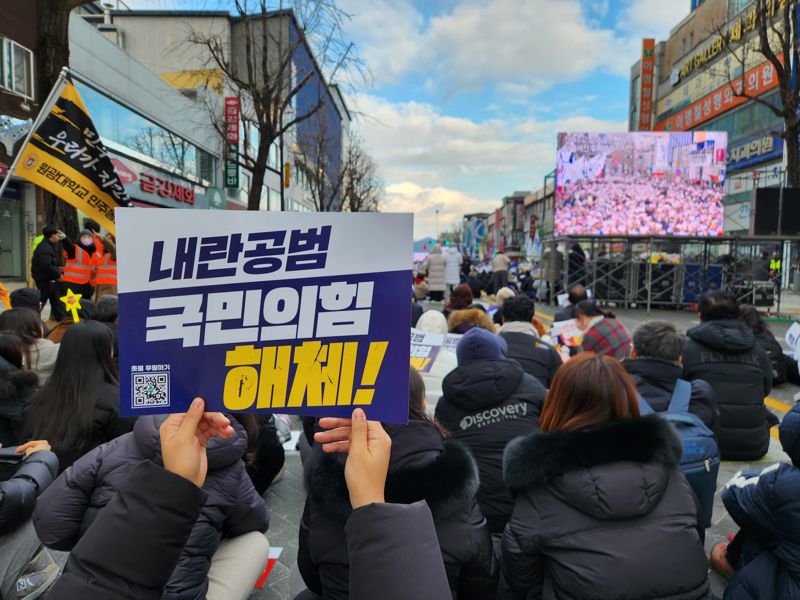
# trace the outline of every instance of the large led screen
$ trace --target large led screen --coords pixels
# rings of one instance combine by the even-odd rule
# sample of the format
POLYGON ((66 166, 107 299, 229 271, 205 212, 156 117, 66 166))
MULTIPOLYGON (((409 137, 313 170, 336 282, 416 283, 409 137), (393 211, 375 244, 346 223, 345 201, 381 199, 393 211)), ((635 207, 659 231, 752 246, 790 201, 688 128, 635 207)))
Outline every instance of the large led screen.
POLYGON ((724 218, 724 183, 726 171, 727 132, 688 132, 670 133, 637 132, 633 133, 559 133, 554 226, 554 236, 722 236, 724 218))

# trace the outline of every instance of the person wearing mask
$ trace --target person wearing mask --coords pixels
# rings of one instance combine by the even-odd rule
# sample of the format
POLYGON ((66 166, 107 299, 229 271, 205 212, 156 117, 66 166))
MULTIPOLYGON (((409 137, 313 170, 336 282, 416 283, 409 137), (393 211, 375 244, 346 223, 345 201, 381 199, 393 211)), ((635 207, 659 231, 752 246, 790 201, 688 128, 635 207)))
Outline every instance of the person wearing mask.
POLYGON ((476 459, 480 476, 480 486, 477 493, 478 502, 492 534, 501 533, 511 514, 513 501, 503 481, 502 469, 503 451, 510 440, 538 429, 539 417, 547 390, 536 378, 524 372, 518 363, 507 358, 507 345, 503 338, 481 329, 472 329, 460 340, 457 347, 458 368, 446 377, 443 384, 444 394, 436 405, 435 418, 450 434, 452 438, 464 444, 476 459))
MULTIPOLYGON (((671 323, 664 321, 649 321, 641 325, 634 331, 631 357, 623 361, 623 366, 634 382, 639 393, 656 412, 667 412, 678 379, 683 379, 682 355, 686 340, 671 323)), ((718 419, 718 413, 714 392, 709 383, 700 379, 691 380, 691 395, 688 410, 702 420, 704 424, 713 430, 718 419)))
MULTIPOLYGON (((268 524, 266 505, 254 488, 242 460, 248 445, 247 433, 237 421, 231 421, 235 433, 229 439, 211 439, 206 446, 208 470, 203 487, 208 496, 200 517, 185 544, 182 555, 165 587, 163 598, 218 599, 243 600, 247 598, 264 567, 269 548, 264 532, 268 524), (214 568, 215 560, 222 560, 228 568, 214 568)), ((161 453, 159 431, 167 416, 148 415, 138 418, 133 431, 95 448, 63 472, 40 500, 34 513, 34 525, 41 540, 50 549, 70 551, 135 468, 142 462, 156 459, 161 453)))
POLYGON ((460 253, 457 248, 451 247, 446 247, 444 256, 445 260, 445 282, 447 286, 447 291, 452 292, 454 288, 461 283, 461 278, 460 269, 462 262, 462 258, 460 253))
POLYGON ((22 420, 25 403, 37 388, 39 384, 37 374, 23 367, 23 346, 21 341, 15 334, 0 331, 0 448, 7 448, 16 446, 21 443, 23 431, 22 420))
POLYGON ((54 369, 60 345, 44 338, 41 320, 37 318, 34 312, 27 309, 13 308, 0 313, 0 331, 9 332, 17 336, 23 344, 23 367, 37 374, 39 386, 43 386, 51 376, 54 369))
POLYGON ((787 379, 787 368, 793 360, 784 353, 782 347, 770 330, 767 324, 762 318, 755 306, 751 305, 741 305, 739 311, 739 318, 748 326, 755 336, 757 344, 767 353, 772 368, 773 380, 774 385, 785 383, 787 379))
POLYGON ((63 270, 58 249, 58 243, 61 235, 56 227, 49 225, 42 229, 43 238, 33 252, 31 266, 31 276, 40 294, 40 300, 43 307, 49 300, 52 320, 59 321, 65 317, 65 311, 63 305, 60 301, 59 288, 59 282, 62 276, 63 270))
POLYGON ((796 406, 785 415, 779 427, 779 437, 784 451, 790 459, 790 463, 778 463, 764 469, 738 472, 722 491, 722 501, 729 514, 741 528, 730 544, 718 544, 713 548, 710 559, 713 568, 730 579, 724 598, 758 600, 800 598, 800 580, 797 575, 800 570, 800 559, 795 551, 800 525, 797 500, 800 495, 800 404, 796 406))
POLYGON ((446 266, 446 262, 445 258, 442 254, 442 250, 439 245, 435 245, 431 250, 431 252, 424 265, 424 269, 427 273, 428 294, 431 301, 441 302, 443 300, 446 287, 445 274, 446 266))
POLYGON ((92 273, 94 278, 95 288, 95 294, 93 298, 95 302, 99 302, 102 297, 108 295, 117 296, 117 273, 116 250, 116 240, 114 234, 108 233, 104 238, 100 238, 97 249, 92 255, 92 273))
MULTIPOLYGON (((62 340, 67 330, 76 323, 71 313, 50 330, 47 339, 54 343, 59 344, 62 340)), ((94 320, 96 317, 96 305, 90 300, 81 298, 79 301, 78 317, 80 321, 89 320, 94 320)))
MULTIPOLYGON (((475 499, 478 483, 477 467, 468 452, 459 444, 445 440, 443 433, 426 415, 424 386, 418 373, 410 368, 409 422, 407 426, 386 425, 386 430, 391 439, 391 455, 385 489, 385 500, 407 505, 425 501, 431 511, 451 593, 460 599, 493 599, 496 587, 496 570, 489 531, 475 499)), ((345 481, 346 465, 316 443, 305 465, 305 480, 308 496, 300 528, 298 564, 303 580, 310 591, 329 600, 348 599, 350 575, 345 526, 353 514, 345 481)))
POLYGON ((572 319, 572 310, 574 306, 581 302, 589 300, 586 288, 583 285, 577 284, 570 287, 568 293, 568 304, 565 306, 558 309, 555 313, 554 318, 554 322, 562 322, 572 319))
POLYGON ((601 310, 593 301, 581 301, 573 307, 572 314, 577 326, 583 333, 581 347, 583 351, 610 356, 618 360, 622 360, 629 357, 631 349, 631 340, 625 328, 612 312, 601 310))
POLYGON ((62 472, 80 457, 100 445, 131 431, 135 419, 119 417, 119 380, 113 357, 113 336, 105 325, 92 321, 83 321, 70 327, 63 339, 52 376, 33 396, 25 407, 24 430, 26 439, 48 439, 58 457, 62 472))
POLYGON ((764 398, 771 391, 773 379, 769 357, 757 342, 755 336, 748 326, 739 319, 739 308, 735 297, 730 292, 716 291, 702 294, 698 304, 700 324, 687 332, 687 341, 683 352, 684 378, 689 380, 702 379, 708 382, 714 390, 720 417, 714 430, 722 459, 749 461, 764 457, 769 447, 769 428, 778 421, 764 405, 764 398))
POLYGON ((602 355, 583 353, 564 364, 554 380, 540 417, 541 432, 511 441, 505 453, 504 478, 515 499, 515 506, 501 542, 502 567, 501 598, 679 598, 683 600, 706 599, 709 593, 706 559, 698 527, 697 509, 691 490, 680 469, 681 441, 671 426, 657 415, 640 417, 636 388, 618 361, 602 355))
POLYGON ((492 293, 496 293, 500 290, 508 285, 508 276, 511 265, 511 261, 502 250, 496 253, 491 262, 492 274, 492 293))
POLYGON ((41 317, 43 306, 40 291, 35 288, 22 288, 12 291, 9 298, 11 304, 11 308, 25 308, 33 311, 39 319, 43 330, 43 336, 46 337, 49 332, 49 328, 41 317))
POLYGON ((465 284, 460 284, 453 288, 449 297, 444 304, 443 314, 447 318, 452 312, 469 308, 473 302, 473 295, 469 286, 465 284))
POLYGON ((58 575, 58 566, 47 556, 39 554, 42 545, 35 532, 31 518, 37 499, 54 480, 58 471, 58 461, 45 440, 37 440, 15 448, 11 446, 0 450, 2 457, 2 467, 0 471, 0 596, 5 599, 31 599, 39 597, 52 585, 58 575))
POLYGON ((753 261, 752 270, 752 280, 759 282, 766 282, 770 281, 770 260, 769 255, 766 251, 762 251, 753 261))
MULTIPOLYGON (((421 374, 425 387, 427 404, 430 409, 435 407, 443 393, 442 389, 444 378, 457 367, 457 358, 453 352, 444 348, 440 348, 429 370, 421 374)), ((421 331, 440 334, 448 334, 447 322, 441 312, 433 310, 427 310, 417 323, 417 329, 421 331)))
POLYGON ((81 294, 85 300, 89 300, 93 297, 92 272, 92 256, 96 251, 94 234, 89 229, 85 229, 80 232, 78 243, 73 243, 67 236, 61 240, 65 262, 59 288, 59 298, 66 295, 68 289, 75 294, 81 294))
POLYGON ((534 325, 535 303, 528 297, 520 295, 509 299, 504 303, 501 311, 503 324, 498 334, 508 345, 507 357, 519 363, 525 372, 538 380, 544 388, 549 388, 554 377, 563 362, 562 357, 554 347, 540 339, 539 331, 534 325))

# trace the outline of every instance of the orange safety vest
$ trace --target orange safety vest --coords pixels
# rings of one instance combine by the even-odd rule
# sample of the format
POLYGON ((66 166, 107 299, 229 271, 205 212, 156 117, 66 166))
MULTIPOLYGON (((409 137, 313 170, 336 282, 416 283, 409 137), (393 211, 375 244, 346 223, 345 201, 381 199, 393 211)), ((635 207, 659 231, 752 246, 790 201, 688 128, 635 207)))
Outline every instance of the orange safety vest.
POLYGON ((90 255, 82 248, 75 244, 75 258, 70 259, 65 250, 63 254, 66 260, 61 280, 65 282, 79 284, 85 284, 89 282, 91 278, 92 259, 90 255))
POLYGON ((117 263, 111 257, 111 253, 104 253, 96 252, 93 256, 93 265, 96 269, 95 276, 95 283, 98 285, 117 285, 117 263))

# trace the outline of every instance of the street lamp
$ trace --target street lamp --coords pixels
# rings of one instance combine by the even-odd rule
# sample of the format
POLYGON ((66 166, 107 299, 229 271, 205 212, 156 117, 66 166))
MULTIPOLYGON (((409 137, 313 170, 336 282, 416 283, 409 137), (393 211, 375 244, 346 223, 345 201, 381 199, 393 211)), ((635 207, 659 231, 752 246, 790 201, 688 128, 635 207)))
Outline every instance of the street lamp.
POLYGON ((436 237, 438 243, 439 233, 439 209, 435 209, 436 219, 436 237))

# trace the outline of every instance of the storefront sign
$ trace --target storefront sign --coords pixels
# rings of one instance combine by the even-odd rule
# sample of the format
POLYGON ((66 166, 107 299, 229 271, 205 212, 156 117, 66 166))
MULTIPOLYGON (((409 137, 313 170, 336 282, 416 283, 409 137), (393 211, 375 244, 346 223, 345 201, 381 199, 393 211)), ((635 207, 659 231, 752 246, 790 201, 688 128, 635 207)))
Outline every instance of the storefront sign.
POLYGON ((750 97, 759 96, 778 86, 778 79, 773 65, 766 61, 760 65, 746 73, 743 81, 740 77, 718 89, 666 119, 656 122, 655 131, 683 131, 695 128, 727 111, 748 101, 750 97))
POLYGON ((174 208, 205 208, 205 188, 166 172, 109 151, 114 167, 123 186, 130 198, 144 202, 174 208))
POLYGON ((217 188, 208 188, 206 191, 208 209, 213 210, 224 210, 226 206, 225 194, 224 191, 217 188))
POLYGON ((184 412, 195 397, 204 397, 207 411, 277 413, 349 417, 355 407, 363 407, 370 419, 392 423, 408 422, 409 336, 408 286, 412 276, 408 250, 412 247, 413 214, 284 213, 153 209, 118 211, 118 243, 120 313, 126 315, 119 331, 120 363, 120 411, 124 416, 184 412), (352 253, 352 243, 356 238, 366 248, 380 248, 380 252, 352 253))
POLYGON ((758 164, 781 158, 783 154, 783 142, 780 136, 772 135, 760 135, 746 138, 732 144, 730 148, 728 160, 728 170, 738 170, 751 167, 758 164))
POLYGON ((225 138, 227 151, 224 169, 225 175, 225 188, 239 188, 239 167, 238 163, 239 147, 240 103, 238 97, 225 97, 225 138))
POLYGON ((655 66, 655 39, 649 38, 644 38, 642 44, 641 73, 640 96, 639 116, 638 131, 650 131, 652 127, 653 95, 655 66))

